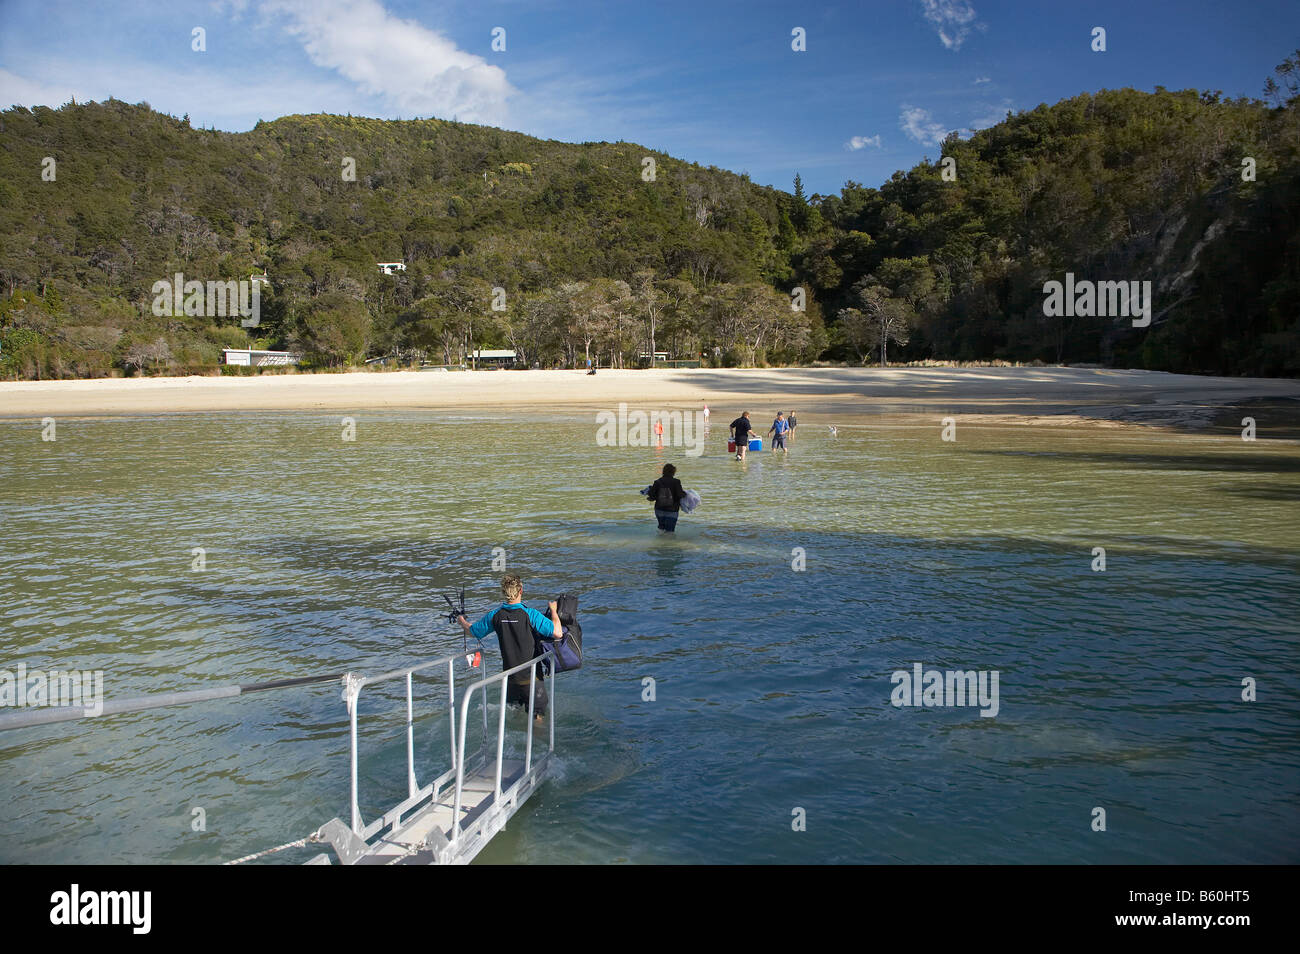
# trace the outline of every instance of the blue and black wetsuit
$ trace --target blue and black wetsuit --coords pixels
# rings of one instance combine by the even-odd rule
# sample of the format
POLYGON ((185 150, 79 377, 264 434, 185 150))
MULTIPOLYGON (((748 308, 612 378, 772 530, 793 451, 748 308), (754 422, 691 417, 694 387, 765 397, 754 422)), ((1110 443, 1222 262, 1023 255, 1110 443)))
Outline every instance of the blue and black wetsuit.
MULTIPOLYGON (((481 640, 493 631, 497 634, 505 671, 525 663, 540 653, 540 639, 554 637, 554 626, 551 620, 543 614, 520 603, 505 603, 479 618, 470 628, 470 634, 481 640)), ((524 669, 507 679, 507 702, 527 707, 528 703, 529 671, 524 669)), ((534 696, 534 715, 542 715, 547 711, 548 701, 539 664, 536 677, 534 696)))

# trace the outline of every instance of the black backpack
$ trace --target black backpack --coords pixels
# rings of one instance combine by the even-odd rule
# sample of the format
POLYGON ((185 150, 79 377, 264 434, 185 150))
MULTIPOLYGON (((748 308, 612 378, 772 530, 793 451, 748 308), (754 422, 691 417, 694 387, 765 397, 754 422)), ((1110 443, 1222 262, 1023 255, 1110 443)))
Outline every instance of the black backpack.
POLYGON ((660 483, 655 503, 656 509, 672 509, 676 503, 672 488, 666 479, 665 480, 660 483))

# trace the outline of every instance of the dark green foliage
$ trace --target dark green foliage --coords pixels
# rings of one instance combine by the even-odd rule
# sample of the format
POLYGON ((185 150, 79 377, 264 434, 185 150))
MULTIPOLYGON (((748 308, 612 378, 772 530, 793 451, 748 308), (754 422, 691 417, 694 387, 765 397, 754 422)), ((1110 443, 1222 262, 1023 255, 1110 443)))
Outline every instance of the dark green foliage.
POLYGON ((1191 91, 1102 91, 1021 113, 966 140, 949 137, 938 162, 925 161, 874 189, 849 181, 836 196, 787 194, 627 143, 567 144, 443 120, 387 121, 325 115, 287 117, 238 135, 191 128, 188 122, 117 101, 0 112, 0 376, 38 378, 213 368, 223 347, 294 348, 315 366, 347 366, 377 354, 401 361, 463 362, 476 348, 513 347, 527 364, 636 365, 649 350, 716 363, 802 362, 818 358, 1088 361, 1180 371, 1294 375, 1300 370, 1300 126, 1294 80, 1299 55, 1266 92, 1275 105, 1191 91), (1069 271, 1079 279, 1152 281, 1155 292, 1152 327, 1136 330, 1127 319, 1045 317, 1043 283, 1069 271), (161 280, 238 281, 266 272, 259 326, 244 330, 239 317, 154 313, 154 283, 161 280), (795 312, 788 297, 793 286, 803 288, 807 309, 795 312), (375 263, 401 261, 406 271, 384 276, 375 263), (41 178, 46 156, 56 160, 54 181, 41 178), (1245 158, 1254 162, 1255 180, 1242 180, 1245 158))
MULTIPOLYGON (((574 283, 629 280, 647 270, 660 282, 681 278, 703 291, 716 284, 788 281, 792 234, 787 196, 717 168, 700 168, 628 143, 568 145, 484 127, 435 120, 399 122, 324 115, 287 117, 239 135, 204 131, 140 105, 111 102, 4 112, 0 156, 0 281, 4 295, 27 294, 50 326, 8 349, 0 375, 25 376, 153 370, 181 362, 182 352, 197 363, 217 361, 220 347, 247 343, 237 316, 200 319, 153 315, 154 283, 182 272, 186 280, 240 280, 265 271, 273 284, 263 295, 257 346, 301 348, 314 364, 352 364, 370 354, 424 349, 432 360, 460 361, 475 347, 505 346, 530 297, 574 283), (116 328, 121 335, 103 362, 60 360, 86 348, 53 334, 64 325, 116 328), (446 294, 471 286, 474 300, 450 308, 468 316, 448 325, 446 294), (376 262, 405 262, 406 272, 385 277, 376 262), (492 310, 492 288, 505 290, 505 312, 492 310), (641 178, 646 155, 657 163, 654 182, 641 178), (54 181, 41 179, 46 155, 56 161, 54 181)), ((646 346, 644 303, 639 297, 612 311, 591 342, 620 365, 646 346)), ((573 359, 575 328, 557 328, 540 337, 529 358, 543 363, 573 359)), ((694 356, 709 334, 694 314, 678 317, 672 340, 686 357, 694 356)), ((23 306, 5 310, 5 335, 23 328, 23 306)))
POLYGON ((850 181, 838 196, 812 198, 834 229, 794 252, 796 279, 812 284, 827 313, 845 317, 831 329, 837 355, 857 360, 875 343, 864 316, 863 289, 875 289, 878 316, 886 299, 904 301, 914 312, 910 344, 890 351, 896 358, 992 359, 1098 362, 1184 372, 1267 375, 1300 373, 1300 131, 1294 88, 1288 105, 1272 109, 1257 101, 1225 101, 1212 93, 1118 90, 1083 96, 1019 114, 964 141, 950 136, 942 151, 955 162, 956 179, 944 180, 942 162, 924 162, 874 190, 850 181), (1047 318, 1043 311, 1043 282, 1063 279, 1065 272, 1096 281, 1151 281, 1155 295, 1152 325, 1139 330, 1126 318, 1047 318), (1242 181, 1245 158, 1254 160, 1256 181, 1242 181))

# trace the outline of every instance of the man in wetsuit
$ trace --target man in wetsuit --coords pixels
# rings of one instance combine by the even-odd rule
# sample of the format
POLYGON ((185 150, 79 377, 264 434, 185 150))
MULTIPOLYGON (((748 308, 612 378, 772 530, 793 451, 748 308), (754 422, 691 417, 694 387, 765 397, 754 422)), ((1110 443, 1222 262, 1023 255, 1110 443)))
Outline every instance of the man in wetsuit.
MULTIPOLYGON (((485 614, 471 625, 463 615, 457 619, 467 634, 482 639, 492 632, 497 634, 505 671, 527 662, 539 653, 538 639, 552 639, 563 633, 555 601, 548 603, 550 618, 522 604, 523 588, 520 580, 512 575, 502 579, 501 588, 505 600, 501 606, 485 614)), ((507 679, 507 703, 528 707, 529 670, 525 668, 507 679)), ((548 709, 548 699, 539 665, 534 686, 534 714, 539 721, 548 709)))
POLYGON ((731 423, 730 427, 735 443, 737 460, 745 460, 749 441, 749 435, 753 428, 749 418, 749 412, 747 411, 731 423))

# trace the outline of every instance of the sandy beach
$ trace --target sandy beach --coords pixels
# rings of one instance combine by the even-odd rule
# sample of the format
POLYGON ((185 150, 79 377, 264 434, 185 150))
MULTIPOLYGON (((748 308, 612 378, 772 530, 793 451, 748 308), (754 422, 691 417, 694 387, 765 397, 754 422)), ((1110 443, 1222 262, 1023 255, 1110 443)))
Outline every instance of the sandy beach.
POLYGON ((357 410, 395 408, 613 409, 621 402, 647 409, 710 405, 720 419, 747 409, 759 414, 792 409, 814 421, 837 416, 958 414, 984 424, 1143 425, 1198 428, 1210 425, 1229 408, 1262 403, 1285 408, 1300 400, 1300 381, 1287 379, 1216 378, 1144 371, 1071 368, 924 368, 860 368, 604 370, 591 377, 580 371, 379 372, 18 382, 0 382, 0 418, 283 410, 357 410))

